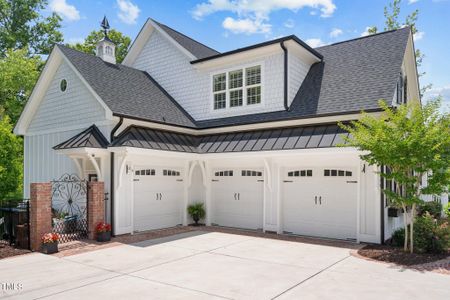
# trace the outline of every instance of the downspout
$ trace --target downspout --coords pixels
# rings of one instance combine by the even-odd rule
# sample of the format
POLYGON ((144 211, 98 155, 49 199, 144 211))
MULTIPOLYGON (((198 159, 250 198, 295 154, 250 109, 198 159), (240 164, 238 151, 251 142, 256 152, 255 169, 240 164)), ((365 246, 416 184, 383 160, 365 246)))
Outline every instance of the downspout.
MULTIPOLYGON (((114 152, 111 152, 110 157, 110 208, 111 230, 112 236, 115 236, 115 232, 114 211, 114 180, 114 152)), ((114 139, 114 136, 116 132, 120 127, 123 123, 123 117, 120 117, 119 121, 112 130, 110 134, 110 144, 112 144, 114 139)))
POLYGON ((288 51, 284 44, 285 40, 281 41, 280 46, 282 49, 284 53, 284 107, 286 111, 289 111, 288 98, 288 51))

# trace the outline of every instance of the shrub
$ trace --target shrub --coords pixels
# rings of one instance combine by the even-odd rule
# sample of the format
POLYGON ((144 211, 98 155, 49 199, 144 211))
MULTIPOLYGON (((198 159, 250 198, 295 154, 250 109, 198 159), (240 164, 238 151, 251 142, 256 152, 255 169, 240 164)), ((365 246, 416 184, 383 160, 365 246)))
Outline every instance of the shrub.
POLYGON ((444 212, 448 220, 449 219, 450 221, 450 202, 448 202, 444 208, 444 212))
MULTIPOLYGON (((419 253, 444 253, 448 251, 450 246, 450 227, 448 221, 439 221, 433 218, 429 213, 425 213, 424 215, 417 217, 414 223, 414 252, 419 253)), ((404 241, 404 228, 399 228, 392 234, 391 245, 398 247, 403 247, 404 241)))
POLYGON ((187 209, 189 215, 192 217, 197 225, 199 220, 204 218, 206 214, 205 210, 203 206, 203 203, 196 203, 189 205, 187 209))
POLYGON ((423 216, 427 212, 436 219, 440 218, 441 216, 442 208, 442 204, 438 201, 430 201, 426 202, 422 202, 418 207, 418 216, 423 216))

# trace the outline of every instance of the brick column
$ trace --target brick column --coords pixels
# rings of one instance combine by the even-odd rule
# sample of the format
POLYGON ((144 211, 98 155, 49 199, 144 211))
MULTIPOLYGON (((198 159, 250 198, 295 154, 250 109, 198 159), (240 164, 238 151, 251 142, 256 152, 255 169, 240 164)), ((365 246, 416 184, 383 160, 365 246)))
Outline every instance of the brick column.
POLYGON ((30 231, 31 249, 34 251, 39 251, 41 248, 41 239, 43 234, 47 233, 52 232, 52 222, 51 199, 51 192, 52 190, 51 183, 31 183, 30 192, 30 231))
POLYGON ((95 226, 100 222, 104 221, 105 212, 104 193, 104 182, 88 182, 88 199, 87 197, 88 204, 88 227, 89 239, 95 239, 95 226))

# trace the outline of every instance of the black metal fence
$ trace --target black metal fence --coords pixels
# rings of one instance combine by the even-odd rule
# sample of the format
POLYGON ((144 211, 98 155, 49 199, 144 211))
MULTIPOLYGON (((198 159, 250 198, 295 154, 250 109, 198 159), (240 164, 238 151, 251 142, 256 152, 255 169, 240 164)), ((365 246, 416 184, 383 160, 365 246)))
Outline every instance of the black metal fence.
POLYGON ((52 222, 53 232, 59 234, 59 243, 64 243, 88 238, 87 207, 87 181, 81 179, 74 175, 65 174, 58 180, 52 181, 52 222))
POLYGON ((17 248, 30 249, 30 203, 28 199, 10 199, 6 200, 0 200, 0 243, 8 244, 17 248))

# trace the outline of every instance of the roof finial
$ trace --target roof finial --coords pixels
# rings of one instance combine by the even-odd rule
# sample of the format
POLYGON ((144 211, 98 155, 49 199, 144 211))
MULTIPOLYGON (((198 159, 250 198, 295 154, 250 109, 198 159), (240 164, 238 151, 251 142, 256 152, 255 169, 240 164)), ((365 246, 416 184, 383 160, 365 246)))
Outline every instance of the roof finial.
POLYGON ((101 23, 101 27, 103 28, 105 38, 108 38, 107 33, 107 32, 110 28, 109 22, 108 21, 106 17, 106 15, 105 15, 101 23))

